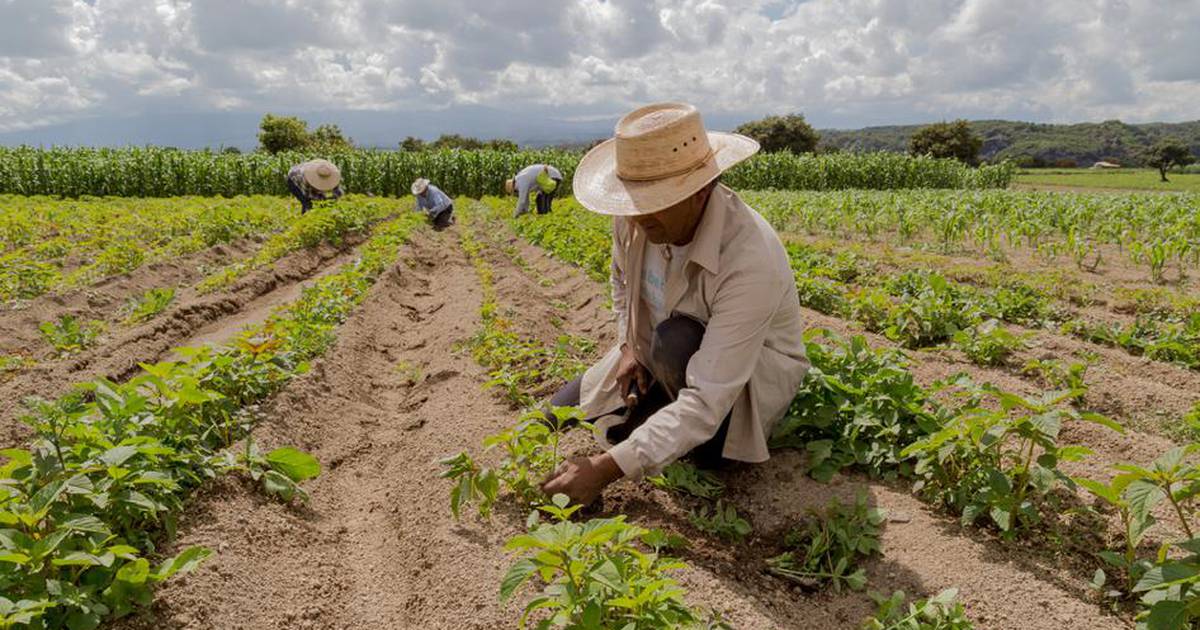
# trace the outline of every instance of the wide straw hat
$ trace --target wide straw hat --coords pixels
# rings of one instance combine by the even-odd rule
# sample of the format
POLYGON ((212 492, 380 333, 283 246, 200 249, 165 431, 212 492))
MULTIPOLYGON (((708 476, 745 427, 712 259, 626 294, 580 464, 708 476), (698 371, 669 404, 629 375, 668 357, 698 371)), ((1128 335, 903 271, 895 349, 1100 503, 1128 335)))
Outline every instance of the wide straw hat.
POLYGON ((411 186, 411 191, 413 195, 419 195, 423 193, 427 190, 429 184, 429 180, 424 178, 419 178, 415 180, 411 186))
POLYGON ((305 164, 303 171, 305 181, 315 189, 325 192, 332 190, 339 185, 341 178, 340 172, 336 165, 324 159, 314 159, 305 164))
POLYGON ((505 191, 507 195, 511 195, 515 193, 515 178, 508 178, 505 182, 505 191))
POLYGON ((628 216, 650 214, 677 204, 703 188, 726 170, 759 151, 758 142, 738 134, 706 131, 699 113, 694 106, 680 103, 657 103, 640 108, 623 117, 616 125, 615 137, 600 144, 587 153, 578 164, 573 179, 574 194, 581 204, 597 213, 618 216, 628 216))

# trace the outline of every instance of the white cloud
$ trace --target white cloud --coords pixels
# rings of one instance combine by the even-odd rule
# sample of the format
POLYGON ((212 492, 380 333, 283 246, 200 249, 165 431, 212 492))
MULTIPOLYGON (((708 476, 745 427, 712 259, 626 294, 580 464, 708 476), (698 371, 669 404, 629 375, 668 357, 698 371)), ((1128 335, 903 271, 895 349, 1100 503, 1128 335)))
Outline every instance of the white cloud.
POLYGON ((1193 0, 1061 0, 567 0, 563 1, 409 0, 0 0, 0 130, 24 128, 80 117, 130 112, 233 110, 268 111, 432 109, 474 104, 515 111, 528 107, 559 107, 564 119, 619 111, 652 99, 687 99, 712 112, 753 113, 804 111, 819 124, 847 125, 969 116, 1017 117, 1061 121, 1116 117, 1132 120, 1195 118, 1200 89, 1200 6, 1193 0))

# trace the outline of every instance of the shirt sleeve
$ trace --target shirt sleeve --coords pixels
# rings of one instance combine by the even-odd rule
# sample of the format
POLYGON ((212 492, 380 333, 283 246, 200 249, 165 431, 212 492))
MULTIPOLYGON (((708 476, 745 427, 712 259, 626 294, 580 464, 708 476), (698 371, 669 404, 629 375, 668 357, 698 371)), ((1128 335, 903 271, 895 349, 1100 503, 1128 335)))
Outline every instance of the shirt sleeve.
POLYGON ((685 386, 674 401, 651 416, 624 441, 608 451, 628 478, 637 479, 646 474, 657 474, 664 467, 714 436, 749 380, 757 364, 774 314, 786 291, 775 278, 752 277, 748 269, 731 273, 718 290, 700 347, 687 364, 685 386))

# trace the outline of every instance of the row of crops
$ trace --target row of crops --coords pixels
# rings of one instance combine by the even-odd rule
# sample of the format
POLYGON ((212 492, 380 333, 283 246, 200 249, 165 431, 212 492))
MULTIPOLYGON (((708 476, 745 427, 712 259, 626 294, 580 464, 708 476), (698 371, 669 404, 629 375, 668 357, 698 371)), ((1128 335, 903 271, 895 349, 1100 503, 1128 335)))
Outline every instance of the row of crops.
MULTIPOLYGON (((317 460, 289 446, 261 453, 249 436, 260 415, 257 407, 332 346, 336 329, 365 297, 372 284, 398 258, 400 246, 425 222, 420 215, 406 211, 398 217, 375 225, 355 260, 305 288, 298 299, 221 346, 179 350, 183 359, 144 365, 129 381, 117 383, 102 379, 81 384, 71 393, 56 400, 27 399, 24 420, 37 434, 28 447, 5 449, 0 467, 0 627, 94 628, 107 619, 120 617, 150 603, 154 587, 175 574, 192 570, 212 551, 194 546, 153 564, 164 531, 171 532, 190 492, 220 475, 241 475, 284 501, 306 498, 298 483, 320 474, 317 460)), ((336 240, 344 235, 347 221, 334 215, 380 216, 371 210, 384 202, 352 199, 337 206, 319 207, 299 221, 306 228, 282 232, 296 246, 311 245, 311 239, 336 240)))
POLYGON ((945 252, 965 251, 1004 260, 1017 250, 1025 250, 1051 260, 1059 258, 1089 272, 1104 268, 1114 254, 1146 268, 1149 279, 1160 283, 1171 265, 1182 275, 1200 267, 1200 194, 1091 194, 1003 191, 944 191, 914 190, 888 192, 852 191, 800 194, 785 192, 747 193, 745 199, 781 229, 824 235, 933 245, 945 252))
MULTIPOLYGON (((28 195, 161 197, 187 195, 218 195, 287 194, 284 178, 290 166, 316 156, 302 153, 259 153, 237 154, 157 148, 94 149, 90 148, 19 148, 0 148, 0 193, 28 195)), ((807 190, 933 188, 975 189, 1007 187, 1016 173, 1009 164, 973 169, 955 161, 882 153, 866 154, 800 155, 779 153, 758 155, 729 171, 724 180, 738 189, 803 189, 807 190)), ((346 189, 352 192, 388 196, 405 196, 413 179, 425 176, 451 195, 479 196, 502 193, 504 181, 522 168, 535 163, 552 163, 564 173, 568 194, 572 175, 582 153, 544 150, 508 152, 487 150, 464 151, 454 150, 411 152, 376 150, 357 150, 323 155, 339 166, 346 189)))
MULTIPOLYGON (((1092 424, 1120 433, 1123 426, 1086 408, 1083 375, 1065 365, 1040 365, 1045 392, 1026 396, 958 374, 925 389, 915 382, 908 359, 899 349, 874 349, 861 337, 846 339, 815 329, 808 334, 808 353, 814 367, 772 438, 774 447, 806 449, 810 474, 820 480, 850 469, 873 477, 908 480, 918 496, 969 524, 1037 548, 1048 543, 1047 532, 1065 532, 1085 513, 1112 524, 1092 548, 1068 551, 1091 568, 1083 578, 1113 610, 1138 617, 1140 628, 1188 628, 1200 615, 1200 539, 1194 537, 1200 470, 1191 455, 1200 445, 1171 448, 1149 465, 1118 464, 1103 478, 1071 476, 1072 464, 1093 455, 1089 448, 1059 438, 1072 425, 1092 424)), ((531 533, 509 541, 508 548, 520 554, 500 587, 505 598, 539 577, 544 589, 533 597, 529 611, 549 606, 561 624, 596 618, 623 623, 630 619, 697 619, 697 612, 683 607, 684 593, 666 576, 672 542, 664 533, 629 527, 622 516, 570 524, 571 509, 559 498, 541 496, 535 483, 557 465, 560 441, 570 424, 536 422, 527 417, 486 444, 502 451, 499 465, 486 467, 465 453, 446 462, 455 513, 473 503, 485 517, 502 496, 552 517, 548 525, 531 516, 531 533), (586 554, 581 567, 618 566, 622 580, 607 580, 604 572, 561 576, 561 563, 546 565, 546 552, 586 554), (643 607, 629 611, 612 602, 643 597, 643 607), (659 581, 667 591, 656 598, 638 588, 659 581), (564 588, 580 597, 557 598, 564 588), (649 558, 635 569, 632 557, 649 558)), ((893 321, 877 329, 907 346, 922 347, 943 343, 954 336, 948 321, 971 331, 987 313, 1012 320, 1037 319, 1047 306, 1043 296, 1024 287, 980 291, 951 282, 931 272, 910 270, 887 278, 870 302, 893 321)), ((769 561, 768 572, 785 577, 791 572, 832 589, 865 587, 858 563, 878 551, 877 517, 844 505, 833 505, 813 524, 792 532, 785 542, 800 545, 769 561), (832 544, 815 553, 805 533, 837 541, 853 539, 857 552, 832 544)), ((487 198, 479 207, 523 236, 597 278, 605 278, 611 242, 607 223, 568 201, 547 216, 511 218, 509 202, 487 198)), ((790 250, 799 283, 852 280, 868 270, 862 262, 795 245, 790 250)), ((698 529, 737 541, 750 529, 732 504, 718 501, 692 515, 698 529)), ((718 494, 719 482, 685 467, 667 471, 655 484, 709 501, 718 494)), ((970 628, 946 602, 931 613, 929 628, 970 628)), ((977 362, 990 365, 986 350, 977 362)), ((989 340, 965 340, 977 346, 989 340)))

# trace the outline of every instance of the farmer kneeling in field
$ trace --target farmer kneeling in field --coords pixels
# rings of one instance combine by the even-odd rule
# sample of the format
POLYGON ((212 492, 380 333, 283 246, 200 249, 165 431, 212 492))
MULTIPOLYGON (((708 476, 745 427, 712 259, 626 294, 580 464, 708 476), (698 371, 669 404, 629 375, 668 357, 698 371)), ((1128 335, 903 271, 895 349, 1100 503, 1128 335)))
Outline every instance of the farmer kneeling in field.
POLYGON ((343 191, 340 185, 340 172, 335 165, 325 159, 315 159, 292 166, 286 177, 288 187, 291 192, 301 203, 301 215, 311 209, 313 200, 325 200, 330 191, 335 199, 343 195, 343 191))
POLYGON ((435 231, 441 231, 450 225, 454 224, 453 213, 453 201, 437 187, 429 183, 429 179, 419 178, 411 185, 411 191, 416 200, 416 210, 426 212, 435 231))
POLYGON ((604 454, 570 459, 542 485, 546 494, 563 493, 579 504, 591 503, 614 480, 650 475, 689 453, 698 467, 718 467, 730 461, 761 462, 768 459, 767 440, 776 422, 784 415, 809 366, 804 349, 799 302, 788 258, 777 234, 765 220, 718 180, 721 173, 755 153, 759 145, 745 136, 705 131, 699 112, 690 105, 669 103, 646 106, 623 117, 616 126, 616 137, 594 148, 580 161, 573 183, 577 200, 591 211, 614 216, 611 280, 619 343, 598 363, 553 396, 552 406, 578 406, 594 423, 604 454))
POLYGON ((562 179, 562 173, 553 166, 542 164, 534 164, 523 169, 513 178, 506 181, 506 194, 518 194, 518 201, 515 216, 521 216, 529 211, 529 198, 531 193, 537 191, 536 208, 538 214, 546 214, 551 211, 552 201, 562 179))

